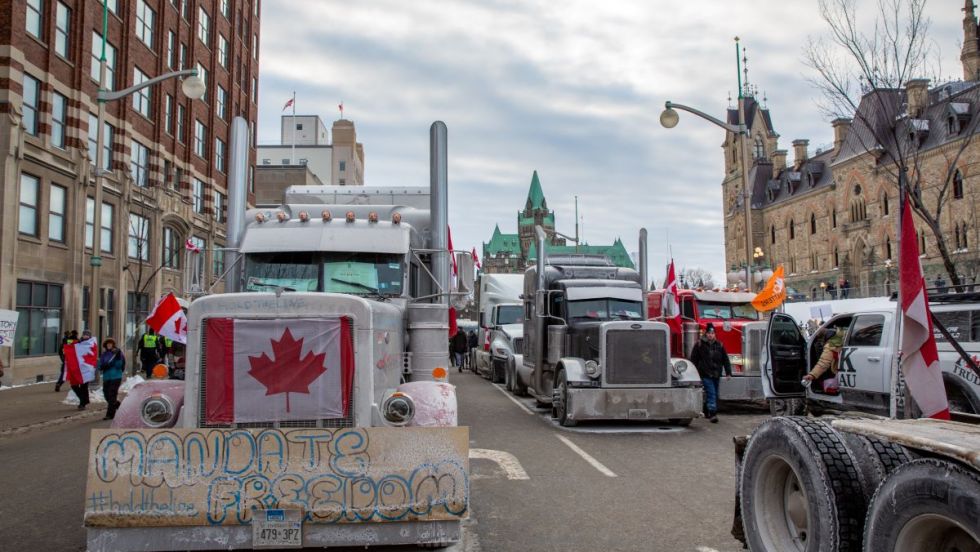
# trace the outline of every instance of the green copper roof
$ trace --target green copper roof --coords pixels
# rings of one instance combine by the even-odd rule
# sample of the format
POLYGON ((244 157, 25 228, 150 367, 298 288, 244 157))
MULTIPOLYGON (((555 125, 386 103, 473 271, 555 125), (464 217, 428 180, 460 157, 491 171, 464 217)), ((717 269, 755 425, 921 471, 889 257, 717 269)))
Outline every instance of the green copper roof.
POLYGON ((536 209, 547 208, 543 192, 536 169, 533 173, 530 188, 528 193, 527 202, 531 209, 536 209))
POLYGON ((520 257, 521 252, 519 234, 504 234, 500 232, 499 225, 496 225, 492 236, 490 242, 484 244, 484 255, 494 256, 499 253, 512 254, 520 257))
MULTIPOLYGON (((615 265, 621 267, 635 269, 635 265, 632 261, 621 240, 617 238, 613 245, 591 245, 585 244, 581 245, 576 249, 576 245, 557 246, 548 244, 547 249, 549 255, 575 254, 576 253, 582 254, 605 255, 610 258, 615 265)), ((533 263, 537 258, 536 244, 532 242, 528 254, 528 262, 533 263)))

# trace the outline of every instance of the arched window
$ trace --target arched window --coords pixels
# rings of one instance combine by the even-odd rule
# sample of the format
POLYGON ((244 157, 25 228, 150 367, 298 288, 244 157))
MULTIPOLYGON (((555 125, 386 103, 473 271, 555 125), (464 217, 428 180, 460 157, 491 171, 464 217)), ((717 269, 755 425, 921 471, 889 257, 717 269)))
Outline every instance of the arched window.
POLYGON ((955 235, 955 249, 957 250, 961 249, 961 245, 960 228, 959 224, 956 224, 954 229, 955 235))
POLYGON ((892 259, 892 249, 891 245, 890 238, 889 236, 886 236, 885 241, 885 245, 886 259, 892 259))
POLYGON ((757 159, 761 159, 765 158, 765 146, 761 135, 756 135, 754 143, 754 157, 757 159))
POLYGON ((951 116, 947 118, 947 131, 949 136, 957 135, 959 130, 958 128, 956 117, 951 116))
POLYGON ((965 222, 961 225, 961 232, 962 248, 967 250, 968 246, 967 231, 967 226, 965 222))
POLYGON ((963 177, 961 172, 958 168, 954 173, 953 180, 953 195, 955 199, 961 199, 964 197, 963 184, 963 177))
POLYGON ((811 263, 811 270, 815 271, 819 270, 818 261, 818 256, 816 252, 812 252, 810 261, 811 263))
POLYGON ((182 244, 180 233, 175 229, 166 225, 163 229, 162 265, 166 268, 175 269, 180 269, 181 248, 182 244))
POLYGON ((795 232, 794 223, 793 219, 790 219, 789 224, 789 232, 790 238, 791 240, 795 239, 795 232))
POLYGON ((773 225, 770 230, 771 244, 775 244, 776 242, 776 233, 775 226, 773 225))
POLYGON ((851 202, 850 214, 851 222, 859 222, 867 219, 865 202, 861 199, 856 199, 851 202))
POLYGON ((816 234, 817 230, 817 226, 816 221, 815 214, 812 213, 810 219, 810 234, 812 235, 816 234))
POLYGON ((882 214, 885 216, 889 215, 889 201, 887 193, 883 193, 881 201, 882 209, 882 214))
POLYGON ((832 223, 832 227, 835 228, 837 227, 837 222, 836 209, 832 208, 831 213, 832 223))
POLYGON ((835 247, 833 251, 833 261, 834 267, 832 268, 838 268, 840 263, 839 262, 839 253, 837 248, 835 247))
POLYGON ((919 231, 920 251, 920 255, 926 255, 926 237, 924 231, 919 231))

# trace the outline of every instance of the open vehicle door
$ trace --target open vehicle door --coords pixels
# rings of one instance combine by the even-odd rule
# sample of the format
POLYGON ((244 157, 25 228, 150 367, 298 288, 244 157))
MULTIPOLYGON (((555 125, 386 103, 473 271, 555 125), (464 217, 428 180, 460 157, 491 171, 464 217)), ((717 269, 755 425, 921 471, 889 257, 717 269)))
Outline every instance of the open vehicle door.
POLYGON ((806 340, 795 320, 790 315, 775 313, 770 320, 766 340, 767 357, 763 369, 765 393, 767 398, 785 398, 804 397, 805 390, 800 381, 807 371, 805 350, 806 340))

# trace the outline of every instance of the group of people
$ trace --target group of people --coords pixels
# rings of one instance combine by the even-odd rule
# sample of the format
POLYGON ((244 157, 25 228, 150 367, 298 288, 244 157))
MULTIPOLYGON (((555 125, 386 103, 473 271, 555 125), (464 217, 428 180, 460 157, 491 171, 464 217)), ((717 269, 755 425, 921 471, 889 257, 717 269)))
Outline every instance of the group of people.
MULTIPOLYGON (((112 337, 107 337, 102 344, 102 350, 97 361, 96 371, 102 375, 102 391, 107 403, 107 410, 104 420, 113 419, 120 404, 118 394, 125 370, 126 359, 122 350, 118 348, 116 342, 112 337)), ((59 392, 66 379, 66 348, 73 344, 93 338, 91 331, 86 329, 79 334, 77 330, 65 331, 59 355, 61 362, 60 374, 55 387, 55 392, 59 392)), ((69 381, 70 388, 79 400, 78 410, 85 410, 90 402, 89 389, 89 383, 94 379, 95 373, 88 380, 83 373, 80 381, 69 381)))
POLYGON ((470 360, 470 352, 478 345, 478 341, 476 331, 472 330, 468 332, 461 328, 458 328, 456 334, 451 337, 449 344, 452 362, 460 373, 470 360))

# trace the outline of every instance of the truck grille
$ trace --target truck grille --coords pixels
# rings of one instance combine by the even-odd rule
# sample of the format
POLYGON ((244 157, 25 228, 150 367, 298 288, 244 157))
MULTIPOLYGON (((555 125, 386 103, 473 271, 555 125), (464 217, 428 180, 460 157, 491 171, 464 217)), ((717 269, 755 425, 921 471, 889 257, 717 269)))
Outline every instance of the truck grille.
POLYGON ((523 338, 516 338, 512 340, 513 352, 515 354, 524 354, 523 349, 523 338))
POLYGON ((753 324, 744 326, 743 333, 743 372, 747 374, 749 373, 756 374, 760 373, 762 354, 765 344, 767 329, 766 324, 753 324))
POLYGON ((606 352, 606 361, 603 366, 604 382, 611 385, 670 385, 670 373, 667 336, 665 331, 657 329, 625 330, 607 330, 605 339, 606 352))
POLYGON ((356 393, 350 392, 350 402, 348 410, 348 415, 342 418, 255 422, 226 424, 218 423, 210 423, 206 421, 207 373, 207 331, 201 331, 199 390, 198 405, 198 427, 205 428, 345 428, 354 426, 354 414, 356 402, 356 393))

